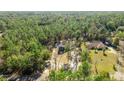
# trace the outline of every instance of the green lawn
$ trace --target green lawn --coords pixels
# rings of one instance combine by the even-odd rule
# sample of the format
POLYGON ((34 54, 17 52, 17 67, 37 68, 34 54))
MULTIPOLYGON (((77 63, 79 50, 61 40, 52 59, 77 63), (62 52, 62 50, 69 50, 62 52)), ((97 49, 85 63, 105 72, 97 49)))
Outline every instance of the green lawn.
POLYGON ((95 50, 90 50, 90 56, 92 64, 92 72, 95 73, 96 73, 95 66, 95 62, 96 64, 96 68, 98 73, 101 72, 114 72, 113 65, 116 64, 117 60, 117 56, 114 54, 108 51, 106 51, 106 55, 107 56, 103 55, 103 51, 101 50, 96 53, 95 54, 95 50))

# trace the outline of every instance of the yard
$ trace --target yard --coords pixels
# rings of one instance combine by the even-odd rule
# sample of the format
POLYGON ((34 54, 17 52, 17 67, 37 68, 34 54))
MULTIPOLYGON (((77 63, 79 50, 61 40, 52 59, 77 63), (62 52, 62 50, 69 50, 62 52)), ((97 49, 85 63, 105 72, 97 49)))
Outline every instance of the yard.
POLYGON ((114 68, 113 68, 117 61, 117 55, 116 54, 111 52, 110 50, 106 50, 106 55, 104 55, 102 50, 97 51, 97 53, 95 53, 95 50, 90 50, 90 55, 92 66, 92 72, 95 73, 96 73, 97 70, 98 74, 100 72, 114 72, 114 68))
MULTIPOLYGON (((91 62, 91 70, 93 74, 99 73, 102 72, 112 72, 113 74, 114 70, 114 66, 117 62, 117 56, 116 52, 113 48, 109 47, 108 48, 105 52, 105 55, 102 50, 98 50, 97 52, 93 49, 87 49, 89 50, 89 54, 91 62)), ((83 43, 82 42, 81 48, 84 49, 86 48, 85 44, 83 43)))

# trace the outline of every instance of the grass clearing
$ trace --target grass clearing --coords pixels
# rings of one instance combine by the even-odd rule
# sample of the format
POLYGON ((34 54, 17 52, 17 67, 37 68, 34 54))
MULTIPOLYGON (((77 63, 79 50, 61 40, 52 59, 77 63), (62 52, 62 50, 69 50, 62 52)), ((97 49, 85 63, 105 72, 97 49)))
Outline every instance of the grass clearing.
POLYGON ((96 73, 96 69, 95 71, 96 68, 98 73, 101 72, 114 72, 114 68, 112 67, 115 65, 117 61, 117 56, 115 54, 108 51, 106 51, 106 56, 104 55, 102 50, 100 50, 96 53, 95 54, 95 50, 90 50, 90 56, 92 64, 92 72, 95 73, 96 73), (95 65, 96 63, 96 67, 95 69, 95 65))

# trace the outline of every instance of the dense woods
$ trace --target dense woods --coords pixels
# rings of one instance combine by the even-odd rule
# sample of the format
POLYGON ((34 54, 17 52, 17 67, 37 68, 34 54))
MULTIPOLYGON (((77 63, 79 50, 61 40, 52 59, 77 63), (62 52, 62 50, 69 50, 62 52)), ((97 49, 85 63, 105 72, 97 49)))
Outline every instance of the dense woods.
MULTIPOLYGON (((0 60, 1 58, 0 65, 0 74, 5 75, 9 75, 16 72, 20 75, 32 75, 36 73, 38 70, 41 74, 42 73, 46 67, 46 60, 50 60, 52 53, 52 49, 56 46, 54 45, 62 40, 68 41, 66 40, 73 40, 77 43, 76 44, 77 47, 81 45, 81 42, 84 42, 97 40, 103 42, 105 45, 108 41, 107 45, 112 47, 117 48, 119 44, 119 40, 124 40, 124 13, 122 12, 0 12, 0 60)), ((55 71, 51 71, 50 76, 50 80, 108 80, 108 76, 107 73, 100 73, 97 75, 93 77, 90 76, 91 72, 90 60, 88 56, 87 51, 82 51, 81 55, 82 59, 82 63, 78 71, 73 73, 69 68, 67 71, 63 70, 55 71)), ((67 43, 65 46, 65 50, 66 52, 70 51, 69 46, 67 43)))

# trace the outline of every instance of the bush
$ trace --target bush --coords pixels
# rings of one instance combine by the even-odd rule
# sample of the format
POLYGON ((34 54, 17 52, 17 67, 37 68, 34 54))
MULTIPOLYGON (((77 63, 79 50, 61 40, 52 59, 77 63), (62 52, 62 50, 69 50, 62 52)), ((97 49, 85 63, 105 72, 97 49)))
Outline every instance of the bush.
POLYGON ((5 77, 1 76, 0 77, 0 81, 6 81, 7 79, 5 77))
POLYGON ((94 77, 94 80, 99 81, 101 81, 104 80, 102 81, 106 80, 110 80, 109 73, 105 72, 102 72, 100 73, 94 77))

